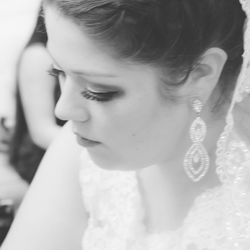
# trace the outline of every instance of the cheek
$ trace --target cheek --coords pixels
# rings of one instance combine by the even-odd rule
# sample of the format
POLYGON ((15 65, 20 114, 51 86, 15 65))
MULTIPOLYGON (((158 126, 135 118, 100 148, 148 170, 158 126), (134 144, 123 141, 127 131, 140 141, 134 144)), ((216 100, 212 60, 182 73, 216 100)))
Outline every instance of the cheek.
POLYGON ((180 151, 180 140, 183 140, 184 134, 187 134, 185 120, 187 120, 187 111, 182 107, 176 107, 178 106, 163 108, 163 104, 151 101, 151 102, 140 99, 131 99, 128 101, 121 101, 103 106, 98 106, 99 111, 95 110, 92 122, 94 124, 96 133, 105 145, 102 149, 102 155, 104 155, 101 159, 105 158, 109 165, 125 164, 125 166, 142 167, 161 161, 169 160, 174 156, 174 152, 180 151))
MULTIPOLYGON (((126 90, 123 97, 109 103, 99 104, 101 103, 91 103, 94 108, 91 113, 93 116, 92 123, 95 127, 96 131, 104 140, 113 145, 113 144, 117 143, 118 145, 130 143, 151 143, 152 140, 167 136, 170 138, 179 131, 175 127, 183 125, 183 120, 179 121, 184 115, 185 111, 181 104, 177 105, 166 101, 166 97, 159 94, 159 90, 151 87, 152 83, 145 86, 145 88, 133 88, 133 90, 126 90)), ((135 145, 127 145, 132 147, 135 145)))
POLYGON ((129 102, 112 108, 109 112, 103 113, 103 123, 102 130, 105 137, 111 145, 116 145, 122 148, 126 147, 135 150, 139 150, 145 146, 152 147, 149 145, 157 145, 157 143, 166 142, 166 140, 171 140, 178 131, 176 128, 177 122, 178 124, 177 118, 182 116, 178 114, 176 106, 174 112, 171 108, 167 109, 163 109, 161 103, 152 103, 139 101, 129 102))
POLYGON ((159 120, 158 119, 157 113, 154 106, 147 103, 142 104, 139 99, 135 101, 127 102, 126 105, 122 104, 116 107, 114 107, 112 111, 108 113, 106 117, 109 117, 109 120, 106 121, 107 127, 108 127, 107 132, 113 134, 117 139, 121 138, 123 141, 132 140, 136 140, 140 138, 146 131, 150 129, 155 120, 159 120))
POLYGON ((158 112, 153 108, 150 113, 148 110, 143 113, 135 115, 134 117, 130 116, 127 127, 123 126, 123 131, 119 131, 124 135, 126 135, 122 139, 127 150, 132 156, 134 158, 138 158, 139 161, 142 157, 146 161, 153 162, 166 157, 168 158, 173 156, 176 151, 182 151, 181 147, 185 147, 184 144, 185 137, 188 135, 188 120, 187 113, 184 109, 175 107, 174 109, 170 108, 166 111, 167 110, 162 111, 159 107, 158 112))

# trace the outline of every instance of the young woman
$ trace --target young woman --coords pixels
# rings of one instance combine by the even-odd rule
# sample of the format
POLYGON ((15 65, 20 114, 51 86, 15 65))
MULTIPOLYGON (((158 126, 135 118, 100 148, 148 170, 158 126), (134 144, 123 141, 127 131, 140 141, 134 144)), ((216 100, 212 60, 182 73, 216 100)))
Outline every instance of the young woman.
POLYGON ((47 74, 51 64, 51 59, 46 50, 47 36, 43 17, 39 14, 34 31, 28 43, 21 54, 17 68, 16 105, 16 120, 13 134, 10 145, 10 163, 17 171, 23 179, 29 183, 31 182, 35 174, 39 164, 46 150, 53 139, 59 132, 62 124, 65 124, 54 116, 54 112, 55 104, 60 94, 60 88, 57 80, 47 74))
POLYGON ((51 73, 59 78, 62 94, 56 106, 56 113, 59 118, 70 121, 49 150, 4 246, 3 250, 23 249, 28 250, 38 249, 129 250, 221 250, 236 249, 247 250, 250 246, 249 181, 250 157, 246 123, 249 119, 247 107, 249 86, 245 79, 248 74, 249 48, 245 48, 244 60, 242 60, 243 46, 243 26, 249 32, 246 16, 242 8, 250 10, 249 1, 227 0, 163 0, 98 0, 94 1, 82 0, 45 0, 45 17, 48 35, 47 48, 54 62, 51 73), (236 80, 242 66, 240 78, 236 80))

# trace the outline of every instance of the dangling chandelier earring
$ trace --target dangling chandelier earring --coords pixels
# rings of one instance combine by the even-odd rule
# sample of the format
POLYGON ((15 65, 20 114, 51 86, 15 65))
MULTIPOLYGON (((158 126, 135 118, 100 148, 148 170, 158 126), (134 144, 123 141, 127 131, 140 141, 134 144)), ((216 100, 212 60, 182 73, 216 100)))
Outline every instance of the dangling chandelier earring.
POLYGON ((202 102, 197 98, 195 99, 194 99, 192 103, 192 107, 197 116, 193 123, 192 124, 190 130, 190 138, 192 142, 191 146, 187 152, 184 158, 184 167, 185 171, 188 176, 193 182, 197 182, 201 180, 206 174, 208 172, 209 166, 209 157, 207 151, 203 145, 202 143, 204 140, 206 136, 207 130, 206 124, 205 123, 200 116, 203 106, 202 102))

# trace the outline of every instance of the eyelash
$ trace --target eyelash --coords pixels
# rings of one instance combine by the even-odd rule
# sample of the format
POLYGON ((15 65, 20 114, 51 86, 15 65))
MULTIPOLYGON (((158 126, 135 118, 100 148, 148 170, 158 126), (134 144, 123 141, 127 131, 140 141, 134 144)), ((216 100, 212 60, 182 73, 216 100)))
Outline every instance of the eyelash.
POLYGON ((63 71, 52 67, 52 68, 48 70, 48 74, 58 79, 60 76, 63 76, 64 78, 65 74, 63 71))
POLYGON ((114 91, 112 92, 93 92, 89 90, 86 90, 82 92, 83 97, 89 100, 91 100, 101 102, 106 102, 112 100, 113 98, 113 97, 118 93, 114 91))
MULTIPOLYGON (((103 102, 107 102, 111 100, 118 92, 117 91, 101 92, 94 92, 87 89, 81 92, 82 96, 87 99, 93 101, 103 102)), ((61 70, 54 68, 50 68, 52 69, 48 70, 48 74, 58 79, 59 79, 60 75, 62 77, 65 77, 65 73, 61 70)))

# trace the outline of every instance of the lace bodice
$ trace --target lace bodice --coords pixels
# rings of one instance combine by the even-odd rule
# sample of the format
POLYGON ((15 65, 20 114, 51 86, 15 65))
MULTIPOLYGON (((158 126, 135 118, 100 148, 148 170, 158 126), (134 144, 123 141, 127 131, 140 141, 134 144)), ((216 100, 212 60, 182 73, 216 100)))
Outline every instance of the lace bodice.
POLYGON ((229 153, 224 161, 224 169, 218 168, 219 175, 222 181, 221 185, 205 192, 196 199, 182 227, 176 231, 158 233, 156 234, 148 233, 143 223, 145 213, 135 171, 112 171, 101 169, 92 162, 86 152, 82 153, 83 162, 80 173, 80 180, 82 187, 84 204, 89 214, 89 218, 88 225, 83 237, 82 246, 82 250, 239 250, 250 250, 250 154, 245 145, 236 140, 229 146, 233 149, 231 154, 229 153), (238 147, 239 151, 234 149, 238 147))

